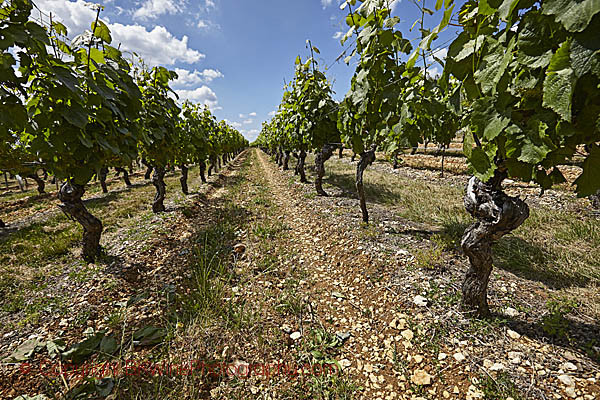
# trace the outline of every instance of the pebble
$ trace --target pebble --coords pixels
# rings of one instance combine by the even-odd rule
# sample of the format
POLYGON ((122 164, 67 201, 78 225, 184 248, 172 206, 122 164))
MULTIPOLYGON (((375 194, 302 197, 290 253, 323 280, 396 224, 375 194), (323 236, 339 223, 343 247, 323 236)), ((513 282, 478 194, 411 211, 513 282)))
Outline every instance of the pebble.
POLYGON ((297 340, 301 338, 302 336, 302 334, 298 331, 297 331, 290 334, 290 338, 293 340, 297 340))
POLYGON ((428 299, 422 296, 418 295, 413 299, 414 304, 415 304, 418 306, 423 307, 427 306, 428 302, 428 299))
POLYGON ((461 353, 455 353, 453 356, 456 361, 461 362, 465 360, 467 358, 461 353))
POLYGON ((422 370, 415 370, 415 371, 411 377, 411 381, 415 384, 424 386, 429 385, 431 384, 431 380, 432 376, 427 373, 426 371, 422 370))

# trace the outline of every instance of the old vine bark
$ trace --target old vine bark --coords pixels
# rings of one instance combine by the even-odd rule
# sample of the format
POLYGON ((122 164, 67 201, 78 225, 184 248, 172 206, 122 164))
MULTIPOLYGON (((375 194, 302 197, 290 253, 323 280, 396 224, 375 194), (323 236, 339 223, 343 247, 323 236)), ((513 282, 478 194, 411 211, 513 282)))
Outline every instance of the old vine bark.
POLYGON ((466 230, 462 239, 461 245, 470 262, 470 267, 466 274, 462 287, 463 296, 462 303, 463 309, 475 316, 484 317, 489 315, 489 308, 487 300, 487 288, 492 267, 492 246, 495 241, 519 227, 529 217, 529 208, 527 204, 517 197, 508 196, 502 191, 501 184, 508 174, 498 170, 489 182, 481 182, 477 177, 472 177, 468 182, 464 199, 464 204, 467 211, 478 220, 466 230))
POLYGON ((206 165, 205 161, 200 161, 199 164, 200 173, 201 181, 204 183, 208 182, 206 180, 205 174, 206 170, 206 165))
POLYGON ((363 174, 367 167, 372 164, 375 160, 375 147, 372 147, 371 149, 360 154, 360 159, 357 165, 356 176, 356 186, 359 198, 362 215, 363 222, 368 223, 369 221, 368 211, 366 205, 366 200, 364 191, 363 178, 363 174))
POLYGON ((38 176, 37 172, 35 172, 27 176, 35 181, 37 185, 37 189, 39 194, 44 194, 45 192, 45 182, 38 176))
POLYGON ((181 165, 181 174, 180 181, 182 192, 187 195, 189 192, 187 181, 188 177, 188 173, 189 171, 187 166, 185 165, 181 165))
POLYGON ((108 168, 104 167, 100 169, 98 177, 99 179, 103 194, 104 193, 108 193, 108 191, 106 181, 107 176, 109 171, 108 172, 108 168))
POLYGON ((85 191, 84 186, 75 184, 68 181, 62 185, 58 194, 58 198, 62 203, 60 207, 67 217, 80 223, 83 228, 83 240, 82 253, 83 259, 89 262, 93 262, 100 253, 100 240, 103 227, 101 221, 90 213, 83 204, 82 197, 85 191))
POLYGON ((289 162, 291 151, 287 150, 284 151, 283 166, 283 170, 288 170, 289 168, 289 162))
POLYGON ((133 185, 132 184, 129 178, 129 174, 127 170, 126 169, 121 167, 118 167, 114 169, 118 172, 116 173, 123 173, 123 178, 124 182, 128 188, 129 187, 133 185))
POLYGON ((164 204, 163 204, 166 192, 166 185, 164 181, 165 171, 165 167, 155 167, 154 172, 152 178, 152 183, 155 187, 157 192, 155 196, 153 204, 152 209, 154 213, 164 212, 165 210, 164 204))
POLYGON ((300 177, 300 181, 303 183, 308 183, 305 173, 305 162, 307 155, 306 151, 301 149, 298 159, 297 171, 300 177))
POLYGON ((329 144, 325 144, 320 152, 317 153, 315 159, 315 169, 316 175, 315 182, 315 186, 317 194, 321 196, 328 196, 328 194, 323 190, 322 185, 322 180, 325 174, 325 162, 330 158, 337 147, 336 145, 329 144))

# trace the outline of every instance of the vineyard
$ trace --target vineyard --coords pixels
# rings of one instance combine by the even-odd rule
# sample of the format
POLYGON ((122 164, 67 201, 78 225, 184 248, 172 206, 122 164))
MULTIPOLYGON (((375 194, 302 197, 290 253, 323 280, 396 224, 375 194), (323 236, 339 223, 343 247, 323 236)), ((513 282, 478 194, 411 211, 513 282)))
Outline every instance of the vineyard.
POLYGON ((344 50, 339 59, 354 70, 348 91, 338 102, 319 48, 306 40, 306 53, 289 62, 295 77, 284 85, 279 106, 252 143, 229 120, 219 120, 208 105, 180 98, 173 88, 179 73, 160 65, 149 65, 138 53, 121 51, 100 5, 92 5, 95 17, 85 32, 69 32, 60 19, 35 20, 37 6, 30 0, 0 0, 0 297, 0 398, 5 399, 391 399, 600 399, 600 1, 545 0, 412 1, 420 16, 406 33, 389 0, 349 0, 338 3, 348 32, 338 35, 344 50), (455 29, 444 59, 438 59, 440 35, 455 29), (430 73, 431 59, 444 67, 439 74, 430 73), (426 16, 439 22, 427 28, 426 16))

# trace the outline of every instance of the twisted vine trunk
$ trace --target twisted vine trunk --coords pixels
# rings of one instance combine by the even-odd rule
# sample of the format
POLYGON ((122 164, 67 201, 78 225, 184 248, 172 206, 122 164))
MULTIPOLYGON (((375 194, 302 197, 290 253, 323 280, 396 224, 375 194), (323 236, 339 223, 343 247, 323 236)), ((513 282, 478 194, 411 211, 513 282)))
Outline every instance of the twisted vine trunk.
POLYGON ((150 179, 153 168, 145 159, 142 159, 141 161, 143 165, 147 167, 144 177, 147 181, 148 180, 150 179))
POLYGON ((39 194, 44 194, 45 192, 45 184, 44 180, 39 177, 37 173, 38 172, 35 172, 27 176, 32 179, 36 182, 37 186, 37 190, 39 194))
POLYGON ((218 169, 220 170, 222 167, 221 161, 221 157, 217 156, 218 169))
POLYGON ((89 212, 84 205, 82 199, 85 189, 83 185, 78 185, 67 181, 61 187, 58 194, 58 198, 63 203, 59 206, 67 217, 81 224, 83 228, 82 256, 85 261, 90 262, 94 262, 95 258, 101 253, 100 240, 103 228, 101 221, 89 212))
POLYGON ((216 162, 214 156, 211 156, 209 162, 210 160, 210 164, 208 170, 208 175, 209 177, 212 175, 213 169, 216 173, 216 162))
POLYGON ((284 153, 283 164, 283 170, 289 170, 289 165, 290 153, 292 153, 288 150, 287 149, 284 153))
POLYGON ((165 210, 164 204, 163 204, 166 192, 166 185, 164 181, 165 171, 165 167, 155 167, 154 172, 152 178, 152 183, 156 189, 156 193, 152 207, 153 212, 156 213, 164 212, 165 210))
POLYGON ((103 194, 104 193, 108 193, 108 191, 106 182, 108 171, 109 173, 108 168, 105 167, 100 169, 98 177, 99 179, 103 194))
POLYGON ((299 175, 299 174, 300 157, 298 153, 292 153, 292 154, 296 159, 296 164, 294 168, 294 176, 299 175))
POLYGON ((180 182, 182 190, 182 191, 185 195, 189 195, 189 191, 187 182, 189 169, 186 165, 181 165, 181 173, 180 182))
POLYGON ((368 223, 369 219, 368 211, 366 205, 366 199, 364 191, 363 178, 363 174, 367 167, 372 164, 375 160, 375 148, 374 145, 371 149, 360 154, 360 159, 357 165, 356 176, 356 185, 357 191, 359 198, 362 215, 363 222, 368 223))
POLYGON ((462 287, 463 296, 462 305, 464 310, 478 317, 484 317, 489 315, 489 307, 487 301, 487 288, 492 267, 492 246, 495 241, 519 227, 529 217, 529 208, 527 204, 517 197, 508 196, 502 191, 501 184, 508 174, 498 170, 489 182, 485 183, 472 176, 467 185, 464 203, 466 210, 479 221, 467 228, 461 241, 461 245, 470 262, 470 267, 466 274, 462 287))
POLYGON ((118 172, 116 173, 123 173, 123 180, 127 187, 131 187, 132 185, 132 184, 129 178, 129 173, 126 169, 121 167, 118 167, 114 169, 118 172))
POLYGON ((596 193, 590 196, 589 197, 593 207, 596 209, 600 209, 600 191, 599 189, 596 193))
POLYGON ((339 147, 338 154, 338 158, 341 159, 343 158, 343 152, 344 148, 343 145, 340 145, 339 147))
POLYGON ((301 149, 298 159, 297 171, 300 177, 300 181, 303 183, 308 183, 305 173, 305 162, 307 155, 306 151, 301 149))
POLYGON ((337 146, 329 144, 325 144, 320 152, 316 154, 315 161, 315 170, 316 174, 315 183, 315 187, 318 195, 323 196, 328 196, 328 194, 323 190, 322 185, 322 179, 325 174, 325 170, 324 166, 326 161, 332 156, 337 146))
POLYGON ((6 225, 0 218, 0 228, 5 228, 6 226, 6 225))
POLYGON ((356 153, 353 152, 352 156, 351 157, 351 162, 354 162, 356 157, 356 153))
POLYGON ((208 182, 206 180, 205 174, 206 170, 206 165, 205 161, 200 161, 199 164, 200 173, 201 181, 204 183, 208 182))

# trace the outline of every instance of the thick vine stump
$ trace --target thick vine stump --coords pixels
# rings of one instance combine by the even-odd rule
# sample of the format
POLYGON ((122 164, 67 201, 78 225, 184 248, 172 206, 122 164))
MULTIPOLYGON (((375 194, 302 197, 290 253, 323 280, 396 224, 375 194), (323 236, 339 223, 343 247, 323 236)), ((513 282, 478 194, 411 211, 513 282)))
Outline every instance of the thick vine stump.
POLYGON ((164 204, 163 204, 166 192, 166 185, 164 181, 165 171, 165 167, 155 167, 154 172, 152 178, 152 183, 155 187, 157 192, 155 196, 154 201, 152 207, 153 212, 156 213, 164 212, 165 210, 164 204))
POLYGON ((186 195, 190 194, 189 193, 188 184, 187 185, 188 173, 188 167, 182 164, 181 169, 181 174, 180 181, 182 192, 186 195))
POLYGON ((153 172, 153 167, 144 159, 141 160, 141 161, 143 165, 147 167, 144 177, 147 181, 148 180, 151 178, 152 170, 153 172))
POLYGON ((200 174, 201 180, 203 183, 207 183, 205 174, 206 170, 206 165, 205 161, 200 161, 199 164, 200 174))
POLYGON ((84 186, 75 184, 68 181, 62 185, 58 194, 58 198, 62 203, 60 207, 67 217, 80 223, 83 228, 83 242, 82 253, 83 259, 92 263, 99 254, 101 249, 100 244, 100 240, 103 228, 101 221, 90 213, 83 204, 82 197, 85 191, 84 186))
POLYGON ((298 162, 297 170, 298 168, 298 173, 300 176, 300 181, 303 183, 308 183, 305 173, 305 162, 307 155, 306 151, 302 149, 299 155, 298 162))
POLYGON ((35 181, 37 185, 37 189, 39 194, 44 194, 45 192, 45 184, 44 180, 39 177, 36 171, 33 173, 27 176, 35 181))
POLYGON ((329 144, 323 146, 321 151, 316 154, 315 161, 315 170, 316 174, 315 183, 315 188, 318 195, 323 196, 328 196, 328 194, 323 190, 322 185, 322 180, 325 174, 325 163, 333 154, 337 146, 329 144))
POLYGON ((108 191, 106 181, 108 173, 108 168, 104 167, 105 168, 101 168, 98 175, 100 183, 102 190, 103 193, 108 193, 108 191))
POLYGON ((508 196, 502 191, 501 184, 506 177, 506 173, 497 171, 493 178, 487 183, 482 182, 474 176, 468 181, 464 202, 466 210, 478 220, 466 230, 461 242, 462 247, 470 262, 470 266, 466 274, 462 287, 463 296, 462 303, 463 309, 474 316, 485 317, 489 315, 489 307, 487 301, 487 288, 492 267, 492 246, 494 242, 520 226, 529 217, 529 208, 527 204, 517 197, 508 196))
POLYGON ((0 228, 5 228, 6 226, 6 225, 0 218, 0 228))
POLYGON ((366 205, 366 200, 364 191, 363 178, 363 174, 367 167, 372 164, 375 160, 375 148, 373 148, 360 154, 360 159, 357 165, 356 176, 356 186, 359 198, 362 215, 363 222, 368 223, 369 221, 368 211, 366 205))
POLYGON ((291 152, 288 150, 287 149, 284 153, 283 164, 283 170, 289 170, 289 161, 291 152))
POLYGON ((129 173, 126 169, 121 167, 118 167, 114 169, 117 171, 117 174, 122 173, 123 173, 123 178, 124 182, 128 188, 129 187, 133 185, 132 184, 129 178, 129 173))

